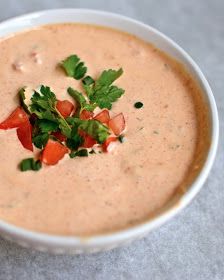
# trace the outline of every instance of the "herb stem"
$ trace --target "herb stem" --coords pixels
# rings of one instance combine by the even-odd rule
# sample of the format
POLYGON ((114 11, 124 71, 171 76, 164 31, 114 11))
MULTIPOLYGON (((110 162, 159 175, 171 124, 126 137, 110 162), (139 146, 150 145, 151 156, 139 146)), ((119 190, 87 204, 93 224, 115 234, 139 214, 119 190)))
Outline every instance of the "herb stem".
POLYGON ((70 132, 71 134, 72 129, 71 128, 65 119, 60 113, 57 109, 56 106, 54 109, 56 113, 61 119, 64 124, 70 132))

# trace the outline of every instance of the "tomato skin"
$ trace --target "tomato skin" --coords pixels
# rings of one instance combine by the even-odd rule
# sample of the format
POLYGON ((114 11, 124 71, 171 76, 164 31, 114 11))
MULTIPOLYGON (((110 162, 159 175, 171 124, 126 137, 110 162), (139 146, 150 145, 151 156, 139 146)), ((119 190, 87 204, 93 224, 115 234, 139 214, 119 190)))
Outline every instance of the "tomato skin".
POLYGON ((61 160, 64 156, 65 154, 69 152, 68 148, 66 147, 62 144, 57 141, 56 141, 49 139, 42 153, 41 157, 41 161, 47 165, 53 165, 57 164, 59 160, 61 160))
POLYGON ((69 117, 74 110, 75 110, 75 106, 69 101, 68 100, 64 100, 62 101, 58 100, 56 104, 56 107, 57 109, 64 118, 69 117))
POLYGON ((90 148, 97 143, 95 139, 94 139, 89 135, 83 131, 80 130, 79 132, 80 136, 82 136, 84 140, 83 145, 82 143, 82 147, 86 148, 90 148))
POLYGON ((32 136, 32 127, 30 123, 29 124, 29 120, 28 122, 24 123, 19 127, 17 129, 17 135, 19 140, 25 149, 32 151, 33 151, 32 136))
POLYGON ((60 142, 65 142, 67 138, 66 139, 66 135, 65 137, 61 132, 57 131, 58 132, 52 132, 51 134, 57 138, 60 142))
POLYGON ((109 120, 108 125, 115 135, 117 135, 117 136, 121 134, 121 133, 125 128, 125 121, 123 113, 121 113, 117 115, 116 116, 109 120))
POLYGON ((17 128, 17 135, 19 140, 25 149, 29 149, 27 150, 33 151, 32 138, 32 127, 29 121, 29 119, 27 115, 24 110, 20 107, 17 107, 10 115, 6 120, 1 123, 0 124, 0 129, 4 129, 5 130, 15 128, 17 128))
POLYGON ((102 123, 108 124, 108 123, 110 119, 109 111, 105 109, 105 110, 102 111, 95 116, 94 119, 100 121, 102 123))
POLYGON ((107 140, 102 144, 102 148, 104 152, 108 152, 109 150, 108 149, 111 143, 117 141, 117 137, 112 136, 112 137, 107 138, 107 140))
POLYGON ((27 115, 23 109, 21 107, 17 107, 10 115, 7 119, 0 123, 0 129, 4 129, 5 130, 15 128, 17 128, 28 121, 29 121, 27 115))
POLYGON ((84 110, 81 111, 80 118, 82 120, 87 120, 92 119, 93 115, 93 112, 88 111, 84 109, 84 110))

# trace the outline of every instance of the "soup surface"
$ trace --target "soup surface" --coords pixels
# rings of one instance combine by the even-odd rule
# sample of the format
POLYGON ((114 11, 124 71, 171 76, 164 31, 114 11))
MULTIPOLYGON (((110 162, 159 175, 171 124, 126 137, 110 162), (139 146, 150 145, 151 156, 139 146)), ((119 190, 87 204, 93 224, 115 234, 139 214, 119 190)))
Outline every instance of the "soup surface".
POLYGON ((59 99, 69 99, 67 92, 69 86, 82 90, 79 81, 65 76, 57 64, 70 54, 77 54, 87 64, 89 76, 97 77, 102 70, 123 68, 124 73, 115 84, 125 89, 125 94, 113 105, 112 114, 124 113, 126 120, 125 142, 116 146, 110 153, 95 154, 88 157, 70 159, 66 157, 55 166, 47 166, 38 172, 21 172, 17 166, 22 159, 32 156, 32 153, 24 149, 16 136, 16 130, 0 130, 1 156, 0 181, 0 219, 27 229, 54 234, 83 236, 108 232, 124 228, 145 221, 166 205, 177 192, 182 192, 195 175, 203 162, 208 144, 208 124, 205 106, 198 88, 195 83, 179 64, 151 45, 133 36, 115 30, 88 25, 69 24, 43 26, 0 40, 0 85, 1 99, 0 121, 4 119, 18 106, 17 90, 25 85, 35 88, 42 84, 50 86, 59 99), (142 108, 137 109, 133 106, 138 100, 144 104, 142 108))

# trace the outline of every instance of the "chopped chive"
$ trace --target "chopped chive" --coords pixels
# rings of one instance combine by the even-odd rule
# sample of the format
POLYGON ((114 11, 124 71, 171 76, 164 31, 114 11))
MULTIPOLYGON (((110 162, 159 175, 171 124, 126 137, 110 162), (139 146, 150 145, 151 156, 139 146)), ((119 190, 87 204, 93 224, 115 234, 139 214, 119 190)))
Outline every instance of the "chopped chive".
POLYGON ((88 76, 86 76, 82 81, 83 84, 86 85, 90 85, 94 83, 94 81, 92 77, 88 76))
POLYGON ((117 137, 120 143, 123 143, 124 141, 124 135, 121 135, 117 137))
POLYGON ((69 158, 73 158, 78 156, 79 157, 84 157, 88 156, 88 152, 87 149, 82 149, 80 150, 75 152, 71 152, 69 156, 71 157, 69 158))
POLYGON ((136 102, 134 105, 135 108, 138 109, 142 108, 143 107, 143 103, 141 102, 136 102))
POLYGON ((22 160, 22 162, 20 164, 20 170, 22 171, 26 171, 30 170, 37 171, 41 169, 42 165, 40 161, 40 160, 35 161, 33 158, 29 158, 22 160))

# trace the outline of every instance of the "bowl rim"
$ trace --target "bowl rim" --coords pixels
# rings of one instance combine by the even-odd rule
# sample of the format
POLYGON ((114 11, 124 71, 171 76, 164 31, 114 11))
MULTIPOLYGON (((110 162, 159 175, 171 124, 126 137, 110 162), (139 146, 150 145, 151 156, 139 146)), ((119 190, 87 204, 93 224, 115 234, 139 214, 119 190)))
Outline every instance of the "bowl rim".
POLYGON ((132 238, 139 236, 163 224, 177 214, 190 203, 202 187, 213 165, 218 146, 219 132, 219 125, 218 112, 213 94, 208 82, 199 67, 194 61, 180 46, 167 36, 149 25, 142 22, 120 14, 108 12, 100 10, 84 9, 66 8, 64 9, 50 9, 29 13, 11 18, 0 22, 0 27, 11 22, 16 22, 22 20, 30 19, 36 17, 44 16, 50 13, 65 13, 69 12, 80 13, 85 13, 95 15, 104 16, 115 19, 133 23, 141 28, 145 28, 157 35, 170 44, 187 62, 193 69, 197 77, 200 81, 203 87, 203 91, 208 99, 208 106, 210 111, 211 125, 211 142, 205 162, 199 173, 192 184, 180 199, 179 203, 155 217, 133 226, 110 233, 93 235, 89 237, 69 236, 57 235, 38 232, 19 227, 4 221, 0 219, 0 234, 6 237, 8 235, 14 237, 18 237, 22 240, 35 242, 43 245, 56 246, 60 246, 68 248, 73 247, 80 248, 102 246, 132 238))

